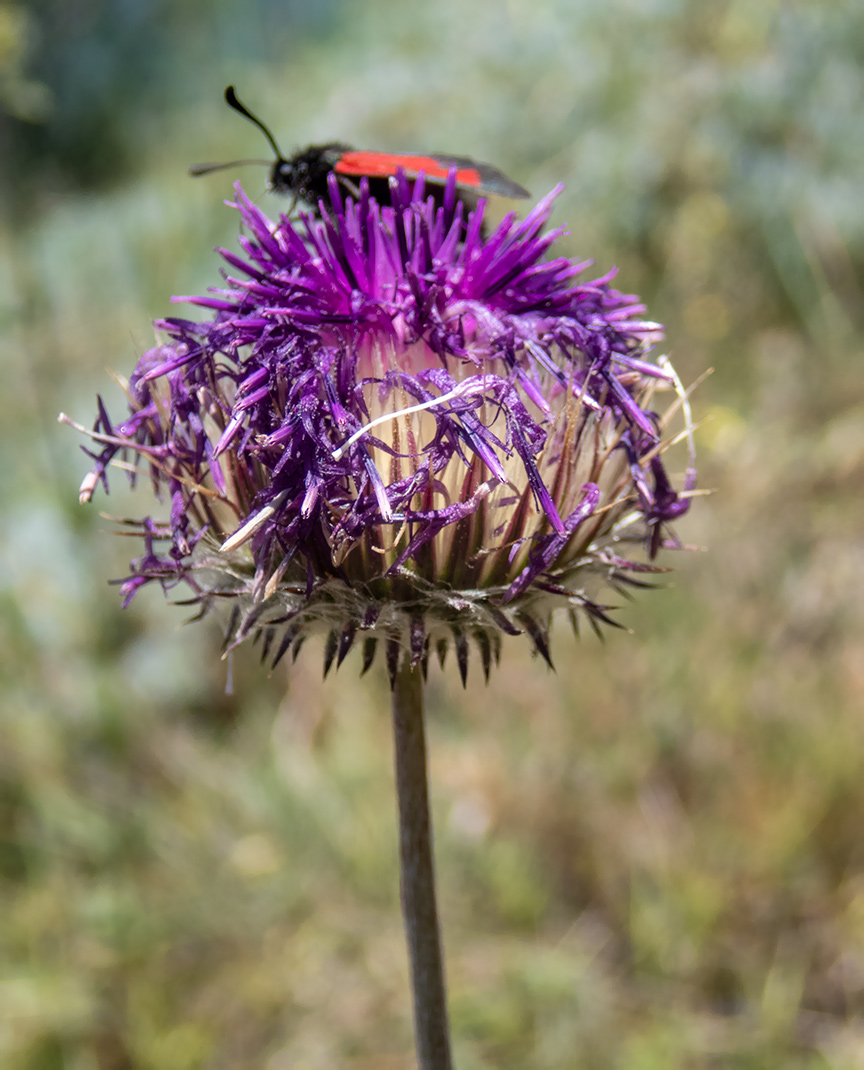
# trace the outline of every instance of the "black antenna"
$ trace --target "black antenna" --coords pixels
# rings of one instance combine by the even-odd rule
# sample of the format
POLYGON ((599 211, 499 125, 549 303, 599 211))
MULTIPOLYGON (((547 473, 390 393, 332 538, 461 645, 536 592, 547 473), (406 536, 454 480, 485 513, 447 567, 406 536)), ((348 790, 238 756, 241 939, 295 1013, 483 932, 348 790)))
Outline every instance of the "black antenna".
POLYGON ((240 102, 236 95, 233 84, 226 87, 224 96, 227 104, 257 126, 264 134, 277 156, 277 162, 284 162, 285 158, 271 132, 265 124, 240 102))
POLYGON ((221 163, 207 163, 198 165, 194 165, 189 168, 189 174, 193 176, 198 176, 238 166, 250 164, 270 166, 273 161, 260 159, 242 159, 221 163))

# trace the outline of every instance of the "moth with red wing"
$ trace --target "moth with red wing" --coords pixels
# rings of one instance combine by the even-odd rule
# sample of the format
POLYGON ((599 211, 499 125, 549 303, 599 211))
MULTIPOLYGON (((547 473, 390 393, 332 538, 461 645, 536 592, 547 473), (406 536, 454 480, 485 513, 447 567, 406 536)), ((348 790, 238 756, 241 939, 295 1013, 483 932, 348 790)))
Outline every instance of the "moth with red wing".
POLYGON ((516 199, 528 198, 531 194, 494 167, 466 157, 443 154, 391 153, 355 149, 338 142, 309 147, 288 158, 283 154, 269 128, 238 99, 233 86, 227 86, 224 99, 231 107, 257 126, 264 134, 275 153, 275 160, 238 160, 225 163, 196 165, 189 170, 192 175, 200 175, 244 164, 264 164, 270 167, 270 187, 275 192, 290 195, 316 209, 320 199, 327 197, 327 177, 333 172, 342 187, 355 198, 359 196, 359 184, 364 177, 368 180, 371 195, 381 203, 390 203, 389 182, 400 169, 410 178, 416 178, 422 171, 431 193, 440 195, 452 169, 456 168, 456 185, 460 199, 472 208, 479 196, 493 195, 516 199))

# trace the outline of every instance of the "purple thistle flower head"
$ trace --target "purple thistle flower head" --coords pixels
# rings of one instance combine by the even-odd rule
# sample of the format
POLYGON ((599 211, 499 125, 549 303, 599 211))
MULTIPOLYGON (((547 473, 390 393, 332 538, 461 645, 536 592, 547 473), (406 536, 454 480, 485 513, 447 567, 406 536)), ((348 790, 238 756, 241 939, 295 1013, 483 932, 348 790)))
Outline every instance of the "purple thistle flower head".
POLYGON ((129 414, 115 425, 102 404, 91 437, 101 448, 80 492, 88 501, 117 456, 148 472, 156 496, 171 503, 166 519, 141 521, 144 549, 121 588, 127 603, 141 586, 158 581, 167 591, 183 580, 203 611, 228 600, 227 645, 261 634, 274 662, 316 627, 328 632, 327 667, 364 634, 364 670, 383 637, 392 676, 402 654, 425 666, 431 645, 442 655, 453 641, 464 680, 470 638, 477 644, 487 674, 502 633, 526 632, 547 660, 549 615, 559 606, 593 623, 611 622, 597 595, 604 586, 645 585, 639 574, 661 571, 652 561, 662 545, 678 545, 667 525, 686 510, 696 475, 691 463, 681 495, 674 490, 662 460, 669 413, 683 411, 689 438, 687 401, 669 361, 647 357, 661 333, 637 300, 612 288, 613 274, 580 282, 588 265, 552 255, 560 231, 545 230, 556 189, 521 222, 510 214, 486 237, 482 203, 471 213, 457 197, 454 171, 438 203, 401 174, 392 181, 392 205, 378 205, 363 182, 359 201, 344 200, 334 179, 320 217, 268 219, 237 185, 234 204, 244 224, 240 255, 224 250, 224 286, 203 297, 177 298, 210 311, 206 321, 170 317, 155 324, 166 340, 141 358, 128 385, 129 414), (665 417, 656 410, 658 392, 671 390, 673 401, 665 417))

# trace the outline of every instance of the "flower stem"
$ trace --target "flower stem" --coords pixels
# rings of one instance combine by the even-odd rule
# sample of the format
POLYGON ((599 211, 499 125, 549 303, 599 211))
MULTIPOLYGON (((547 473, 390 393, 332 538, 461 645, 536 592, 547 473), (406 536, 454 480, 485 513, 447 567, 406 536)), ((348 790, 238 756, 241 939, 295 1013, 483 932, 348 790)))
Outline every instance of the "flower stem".
POLYGON ((413 669, 407 656, 393 684, 392 699, 396 779, 400 833, 400 878, 402 909, 410 962, 414 1010, 415 1040, 420 1070, 452 1070, 447 1013, 443 959, 437 913, 431 823, 428 800, 426 751, 423 706, 423 685, 419 667, 413 669))

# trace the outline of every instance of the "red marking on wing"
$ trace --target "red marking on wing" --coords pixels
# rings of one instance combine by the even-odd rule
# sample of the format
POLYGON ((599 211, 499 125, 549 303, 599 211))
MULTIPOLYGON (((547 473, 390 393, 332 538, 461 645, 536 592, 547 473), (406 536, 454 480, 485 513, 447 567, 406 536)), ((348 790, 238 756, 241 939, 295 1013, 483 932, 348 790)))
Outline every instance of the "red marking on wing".
MULTIPOLYGON (((443 164, 429 156, 404 154, 390 154, 377 152, 352 150, 343 153, 333 169, 338 173, 355 176, 382 177, 393 176, 400 167, 411 175, 422 171, 430 179, 446 180, 452 167, 443 164)), ((456 171, 456 182, 463 186, 480 187, 482 183, 480 173, 475 168, 463 168, 456 171)))

